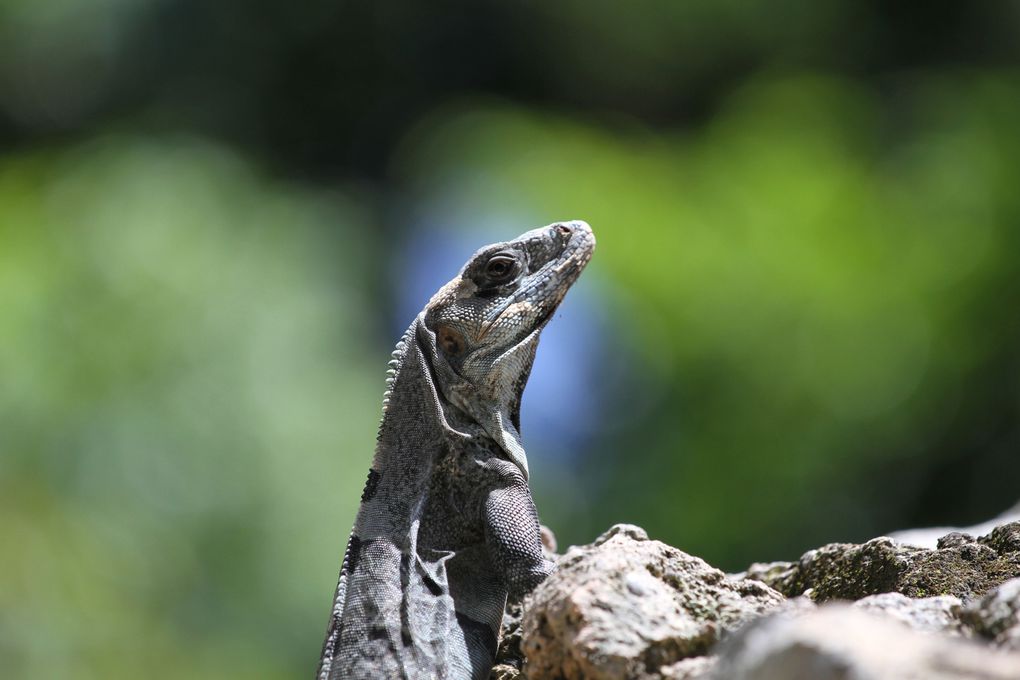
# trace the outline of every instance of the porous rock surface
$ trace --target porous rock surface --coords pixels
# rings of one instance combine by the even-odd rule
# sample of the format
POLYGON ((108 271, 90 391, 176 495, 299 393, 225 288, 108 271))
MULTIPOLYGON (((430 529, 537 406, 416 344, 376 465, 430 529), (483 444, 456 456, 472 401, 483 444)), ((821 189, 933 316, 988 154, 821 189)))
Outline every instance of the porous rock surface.
MULTIPOLYGON (((979 538, 956 532, 943 536, 932 549, 910 546, 882 537, 860 544, 832 544, 807 552, 797 561, 753 565, 742 574, 726 575, 698 558, 649 538, 640 527, 617 524, 590 545, 570 548, 558 561, 558 569, 522 603, 509 603, 492 680, 609 679, 662 680, 831 680, 877 680, 950 679, 1020 680, 1020 521, 998 526, 979 538), (849 600, 853 603, 816 605, 831 600, 849 600)), ((551 556, 556 547, 551 533, 545 539, 551 556)))
POLYGON ((965 625, 969 626, 976 634, 991 641, 994 645, 1004 649, 1020 652, 1020 577, 1002 584, 988 593, 980 599, 971 603, 961 611, 960 616, 965 625))
POLYGON ((966 534, 952 533, 941 538, 933 550, 899 543, 888 537, 879 537, 862 544, 833 543, 807 552, 795 563, 752 564, 747 573, 747 577, 761 580, 789 597, 806 594, 817 602, 836 599, 855 600, 878 593, 898 592, 912 599, 940 595, 969 600, 982 595, 999 584, 1020 574, 1020 522, 1012 522, 995 528, 987 535, 976 539, 966 534))
POLYGON ((1017 504, 993 519, 973 526, 963 528, 947 527, 937 527, 905 530, 889 533, 890 537, 901 543, 927 548, 935 548, 939 539, 951 533, 960 533, 973 536, 978 536, 990 533, 995 527, 1012 522, 1020 522, 1020 503, 1017 504))
POLYGON ((718 651, 719 661, 712 676, 714 680, 957 680, 964 678, 987 680, 1017 680, 1020 676, 1020 655, 995 652, 963 640, 919 633, 889 619, 841 604, 827 604, 812 612, 794 616, 768 616, 748 626, 723 644, 718 651))
POLYGON ((677 678, 696 677, 708 668, 705 662, 680 663, 687 658, 704 656, 722 634, 783 605, 784 597, 760 581, 732 578, 701 560, 660 542, 650 540, 642 529, 629 525, 616 525, 589 546, 571 548, 560 560, 557 571, 538 588, 528 600, 522 623, 526 676, 532 680, 552 679, 677 678))
POLYGON ((882 615, 887 618, 897 621, 916 631, 949 634, 947 635, 970 637, 970 630, 963 626, 960 617, 963 602, 958 598, 951 596, 937 596, 913 599, 899 593, 882 593, 865 597, 853 603, 855 609, 882 615))

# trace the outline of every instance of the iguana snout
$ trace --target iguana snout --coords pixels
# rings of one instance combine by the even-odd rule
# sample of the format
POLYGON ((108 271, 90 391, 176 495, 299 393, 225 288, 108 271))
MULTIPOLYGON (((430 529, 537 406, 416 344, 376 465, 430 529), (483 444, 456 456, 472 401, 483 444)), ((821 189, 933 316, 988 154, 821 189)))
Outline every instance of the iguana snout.
POLYGON ((425 323, 437 336, 437 340, 446 357, 462 376, 471 379, 471 373, 481 375, 501 353, 526 340, 545 324, 590 259, 595 245, 594 234, 584 221, 566 221, 530 231, 514 240, 479 249, 460 273, 434 296, 426 308, 425 323))

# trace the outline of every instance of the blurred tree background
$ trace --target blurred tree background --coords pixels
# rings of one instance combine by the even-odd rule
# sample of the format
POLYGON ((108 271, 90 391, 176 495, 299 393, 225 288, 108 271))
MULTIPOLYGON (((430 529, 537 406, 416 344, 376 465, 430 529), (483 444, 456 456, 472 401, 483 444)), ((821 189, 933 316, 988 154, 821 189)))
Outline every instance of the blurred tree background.
POLYGON ((722 568, 739 569, 752 560, 787 559, 826 541, 864 539, 900 527, 985 520, 1020 498, 1020 3, 739 2, 383 3, 165 0, 5 0, 0 5, 0 533, 0 667, 5 678, 306 678, 315 665, 337 570, 372 450, 388 352, 415 312, 476 247, 558 219, 586 219, 600 238, 596 259, 547 331, 523 417, 538 507, 563 544, 588 541, 613 522, 627 521, 722 568))

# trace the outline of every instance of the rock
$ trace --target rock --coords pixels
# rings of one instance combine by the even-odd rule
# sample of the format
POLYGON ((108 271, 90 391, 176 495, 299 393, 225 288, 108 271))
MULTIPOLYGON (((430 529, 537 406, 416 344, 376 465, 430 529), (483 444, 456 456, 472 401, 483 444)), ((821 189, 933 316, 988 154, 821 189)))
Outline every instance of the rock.
POLYGON ((1002 554, 1020 552, 1020 520, 995 527, 987 536, 977 539, 1002 554))
POLYGON ((501 633, 494 666, 490 674, 490 680, 515 680, 520 677, 524 659, 521 649, 521 630, 522 602, 508 602, 505 609, 501 626, 501 633))
MULTIPOLYGON (((698 558, 649 538, 641 527, 617 524, 588 546, 573 547, 559 559, 557 571, 520 604, 508 605, 492 680, 608 679, 665 680, 818 679, 892 680, 978 678, 988 680, 1020 680, 1020 521, 998 526, 978 538, 961 531, 946 533, 929 549, 903 544, 884 536, 861 544, 831 544, 805 553, 798 561, 753 564, 745 573, 727 576, 698 558), (857 600, 854 604, 814 604, 835 599, 857 600)), ((550 550, 556 543, 550 532, 543 540, 550 550)))
POLYGON ((702 560, 647 537, 642 529, 628 525, 616 525, 588 546, 570 548, 559 561, 558 569, 525 600, 522 647, 526 657, 524 671, 529 680, 558 679, 613 680, 623 678, 695 678, 708 672, 709 660, 684 661, 704 654, 720 637, 763 613, 780 608, 785 598, 759 581, 728 577, 702 560))
POLYGON ((1006 582, 964 608, 960 615, 963 622, 972 628, 978 635, 991 641, 995 645, 1005 649, 1020 652, 1020 577, 1006 582))
POLYGON ((748 578, 770 584, 777 581, 786 576, 793 567, 795 563, 784 561, 775 561, 777 562, 759 563, 754 563, 744 572, 732 574, 734 578, 748 578))
POLYGON ((547 557, 555 558, 558 551, 557 548, 557 541, 555 535, 551 529, 544 525, 540 525, 541 541, 542 541, 543 551, 547 557))
POLYGON ((967 641, 913 631, 901 624, 840 604, 830 604, 796 616, 785 614, 768 616, 744 628, 722 644, 718 650, 719 660, 711 676, 716 680, 914 680, 1017 680, 1020 676, 1020 655, 993 652, 967 641))
POLYGON ((861 544, 831 544, 807 552, 795 563, 754 564, 747 572, 747 576, 764 582, 790 597, 808 593, 817 603, 833 599, 855 600, 878 593, 898 592, 914 599, 938 595, 953 596, 965 601, 978 597, 1007 580, 1020 576, 1020 521, 997 527, 989 534, 976 539, 961 533, 950 534, 933 550, 898 543, 889 537, 880 537, 861 544))
POLYGON ((520 669, 511 665, 497 663, 492 669, 490 673, 489 680, 519 680, 523 677, 520 669))
POLYGON ((643 528, 635 525, 623 523, 619 523, 612 526, 606 531, 595 539, 591 546, 599 546, 614 538, 621 536, 632 539, 634 541, 645 541, 649 540, 647 533, 643 528))
POLYGON ((917 631, 948 634, 958 636, 964 636, 970 632, 963 628, 959 616, 962 606, 961 599, 950 596, 937 596, 917 599, 909 598, 899 593, 883 593, 866 597, 853 603, 853 608, 894 619, 917 631))
POLYGON ((684 659, 659 669, 659 676, 664 680, 710 680, 712 671, 715 667, 717 659, 713 656, 701 656, 684 659))
POLYGON ((920 547, 931 549, 935 548, 939 539, 951 533, 959 533, 974 536, 987 534, 996 527, 1001 525, 1020 521, 1020 503, 992 520, 967 528, 941 527, 905 530, 891 533, 891 537, 898 542, 920 547))

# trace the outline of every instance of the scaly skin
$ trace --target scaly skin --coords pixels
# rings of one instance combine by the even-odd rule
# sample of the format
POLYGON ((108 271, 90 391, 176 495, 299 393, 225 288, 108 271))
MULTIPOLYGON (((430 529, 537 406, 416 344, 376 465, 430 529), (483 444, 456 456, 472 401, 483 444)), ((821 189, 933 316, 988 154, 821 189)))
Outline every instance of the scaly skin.
POLYGON ((540 332, 591 257, 596 241, 584 222, 564 222, 528 232, 516 239, 478 250, 457 277, 438 291, 406 331, 395 351, 375 455, 342 566, 318 671, 317 680, 444 679, 485 679, 491 670, 506 598, 520 598, 543 580, 554 567, 542 554, 538 517, 528 486, 528 464, 519 433, 520 399, 532 366, 540 332))

